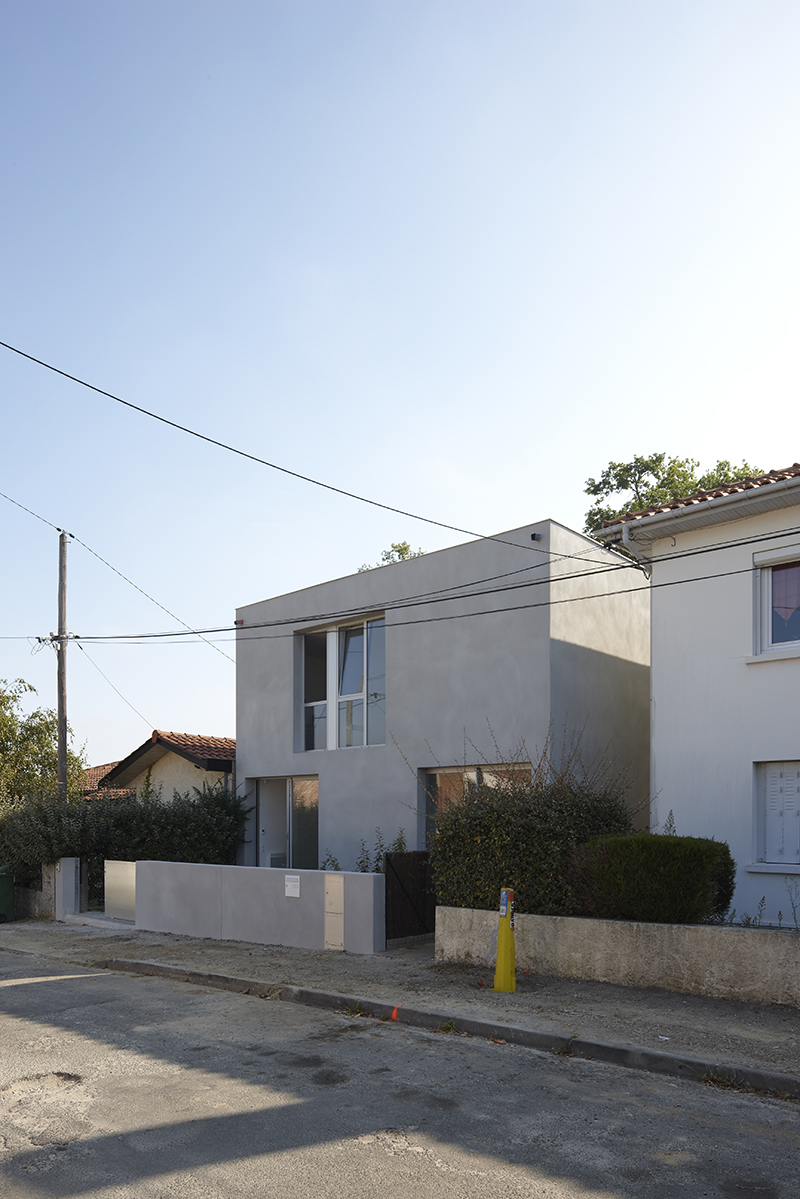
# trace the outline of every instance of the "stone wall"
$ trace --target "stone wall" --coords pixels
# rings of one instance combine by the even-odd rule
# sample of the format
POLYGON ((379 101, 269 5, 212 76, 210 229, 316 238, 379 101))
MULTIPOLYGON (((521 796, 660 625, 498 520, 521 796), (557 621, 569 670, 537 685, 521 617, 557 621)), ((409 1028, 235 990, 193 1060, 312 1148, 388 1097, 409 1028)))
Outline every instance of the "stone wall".
MULTIPOLYGON (((800 934, 796 931, 704 925, 673 925, 519 914, 515 918, 516 969, 528 969, 543 975, 643 987, 661 987, 674 991, 762 1003, 781 1003, 800 1007, 800 934)), ((442 961, 467 961, 494 966, 496 954, 498 912, 438 907, 436 914, 435 957, 442 961)))
POLYGON ((15 913, 16 919, 26 919, 53 920, 55 915, 55 864, 42 865, 42 890, 37 890, 21 887, 15 887, 15 913))

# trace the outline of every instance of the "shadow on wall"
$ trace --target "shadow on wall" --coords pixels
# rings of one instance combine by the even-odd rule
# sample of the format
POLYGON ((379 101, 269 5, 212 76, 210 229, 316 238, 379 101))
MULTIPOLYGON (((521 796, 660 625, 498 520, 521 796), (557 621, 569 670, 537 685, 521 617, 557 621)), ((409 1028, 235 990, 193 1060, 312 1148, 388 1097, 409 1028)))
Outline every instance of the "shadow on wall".
POLYGON ((582 729, 580 737, 580 757, 588 765, 598 757, 605 757, 612 771, 626 774, 630 782, 629 799, 636 828, 649 829, 649 821, 650 758, 650 667, 567 642, 553 640, 551 644, 551 707, 552 729, 582 729))

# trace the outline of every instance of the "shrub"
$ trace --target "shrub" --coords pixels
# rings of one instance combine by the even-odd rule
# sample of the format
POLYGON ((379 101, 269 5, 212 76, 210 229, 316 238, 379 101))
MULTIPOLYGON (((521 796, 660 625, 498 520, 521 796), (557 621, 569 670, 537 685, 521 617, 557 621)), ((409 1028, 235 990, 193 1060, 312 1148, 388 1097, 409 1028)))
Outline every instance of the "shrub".
POLYGON ((568 913, 575 904, 563 870, 568 851, 598 834, 629 832, 632 818, 624 800, 624 781, 610 776, 602 762, 592 774, 584 774, 574 753, 558 768, 543 754, 533 771, 532 781, 523 782, 512 763, 505 774, 495 774, 495 785, 469 783, 462 799, 437 813, 431 855, 438 901, 443 905, 491 910, 498 906, 500 889, 506 887, 514 889, 516 910, 530 913, 568 913))
POLYGON ((61 800, 51 795, 0 799, 0 861, 9 862, 19 882, 32 881, 41 865, 69 855, 89 860, 91 869, 104 859, 234 863, 237 843, 242 835, 247 810, 244 798, 226 793, 221 785, 203 787, 192 794, 175 792, 173 802, 162 802, 157 794, 105 797, 102 792, 61 800))
POLYGON ((698 923, 704 920, 722 921, 730 905, 734 889, 735 867, 728 845, 714 840, 684 836, 649 834, 637 834, 632 836, 602 837, 574 850, 567 867, 568 882, 576 900, 575 914, 600 918, 667 923, 698 923))

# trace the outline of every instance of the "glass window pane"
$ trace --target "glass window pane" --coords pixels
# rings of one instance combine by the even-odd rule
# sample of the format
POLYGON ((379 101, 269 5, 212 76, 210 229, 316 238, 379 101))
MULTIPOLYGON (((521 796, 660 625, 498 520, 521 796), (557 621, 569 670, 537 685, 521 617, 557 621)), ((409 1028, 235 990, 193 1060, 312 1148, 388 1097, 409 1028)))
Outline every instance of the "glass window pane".
POLYGON ((360 695, 363 691, 364 639, 363 626, 358 628, 343 630, 341 643, 342 655, 339 695, 360 695))
POLYGON ((347 700, 339 702, 338 717, 339 747, 360 746, 364 745, 364 730, 363 726, 364 710, 363 700, 347 700))
POLYGON ((312 750, 323 749, 327 748, 327 705, 323 704, 309 705, 305 706, 305 728, 304 747, 306 751, 312 750))
POLYGON ((773 567, 771 572, 772 576, 772 643, 777 644, 800 640, 800 563, 790 563, 785 565, 773 567))
POLYGON ((386 688, 385 665, 385 620, 376 620, 367 623, 367 743, 371 745, 385 744, 385 708, 386 688))
POLYGON ((319 862, 318 839, 318 779, 291 780, 291 869, 318 869, 319 862))
POLYGON ((327 678, 327 635, 323 633, 311 633, 304 636, 304 703, 323 701, 327 698, 326 690, 327 678))

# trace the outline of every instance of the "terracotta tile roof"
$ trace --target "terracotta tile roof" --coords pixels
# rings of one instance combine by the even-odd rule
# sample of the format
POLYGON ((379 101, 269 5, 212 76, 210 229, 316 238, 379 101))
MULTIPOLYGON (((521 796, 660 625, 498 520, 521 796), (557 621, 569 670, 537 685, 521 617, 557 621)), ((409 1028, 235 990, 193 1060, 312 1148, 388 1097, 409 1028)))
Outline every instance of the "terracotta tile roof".
POLYGON ((122 788, 100 787, 85 790, 83 794, 87 798, 92 798, 117 800, 124 799, 135 796, 136 792, 130 789, 122 788))
POLYGON ((224 738, 209 736, 177 733, 169 731, 153 730, 152 741, 167 745, 173 745, 177 748, 198 757, 204 758, 223 759, 233 761, 236 755, 236 743, 235 738, 224 738))
POLYGON ((638 520, 659 513, 685 508, 690 508, 708 501, 721 497, 754 490, 764 486, 800 476, 800 463, 795 463, 790 467, 779 470, 772 470, 759 476, 738 481, 712 489, 699 491, 687 496, 638 510, 629 511, 612 520, 604 522, 603 529, 625 522, 638 520))
POLYGON ((116 761, 88 768, 84 773, 85 783, 83 794, 88 798, 96 796, 106 799, 120 799, 128 797, 134 793, 126 789, 116 789, 102 786, 102 781, 109 772, 118 766, 120 762, 116 761))
POLYGON ((90 767, 85 771, 85 781, 87 790, 96 790, 99 786, 101 779, 111 770, 119 764, 119 760, 104 764, 90 767))

